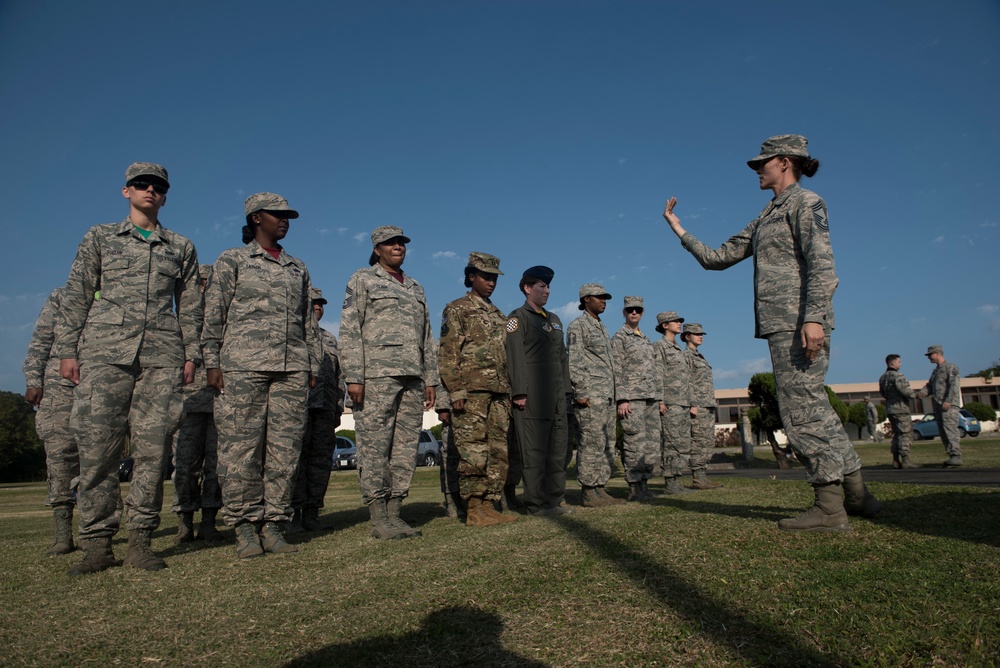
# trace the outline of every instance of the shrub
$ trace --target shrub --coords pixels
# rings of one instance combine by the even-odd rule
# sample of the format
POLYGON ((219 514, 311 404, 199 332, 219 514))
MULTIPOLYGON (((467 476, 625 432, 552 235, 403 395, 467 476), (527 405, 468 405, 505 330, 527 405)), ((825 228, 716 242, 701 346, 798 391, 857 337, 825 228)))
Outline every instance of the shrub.
POLYGON ((736 447, 741 447, 741 441, 738 429, 734 428, 729 428, 727 429, 716 430, 715 439, 715 448, 736 447))
POLYGON ((336 431, 336 436, 346 437, 356 444, 356 434, 355 430, 349 430, 345 429, 336 431))
POLYGON ((986 404, 979 402, 970 402, 964 405, 964 408, 974 415, 979 421, 996 421, 996 410, 986 404))

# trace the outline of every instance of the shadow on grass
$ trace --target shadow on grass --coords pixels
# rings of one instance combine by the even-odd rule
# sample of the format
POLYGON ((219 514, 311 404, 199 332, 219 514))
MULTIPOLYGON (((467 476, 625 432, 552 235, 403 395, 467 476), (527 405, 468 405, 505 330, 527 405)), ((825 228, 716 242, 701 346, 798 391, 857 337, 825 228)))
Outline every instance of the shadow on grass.
POLYGON ((984 493, 977 491, 956 491, 917 495, 883 502, 884 509, 873 521, 879 524, 890 526, 915 533, 978 543, 1000 548, 1000 493, 984 493))
POLYGON ((532 668, 544 668, 546 664, 523 657, 503 647, 500 639, 503 629, 503 622, 497 614, 468 606, 451 606, 429 613, 418 630, 398 637, 385 635, 353 642, 331 645, 284 664, 288 668, 301 668, 311 666, 374 666, 397 665, 437 667, 466 666, 502 666, 532 668))

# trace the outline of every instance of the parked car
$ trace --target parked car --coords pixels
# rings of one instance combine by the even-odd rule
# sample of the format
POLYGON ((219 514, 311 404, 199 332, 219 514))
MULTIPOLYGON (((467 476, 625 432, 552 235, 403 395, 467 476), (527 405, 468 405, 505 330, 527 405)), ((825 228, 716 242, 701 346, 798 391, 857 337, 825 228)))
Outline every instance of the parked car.
POLYGON ((434 466, 441 462, 441 442, 437 440, 429 430, 422 430, 419 439, 417 453, 417 466, 434 466))
POLYGON ((333 470, 348 469, 357 469, 357 449, 355 444, 351 439, 341 436, 337 436, 335 448, 333 455, 333 470))
MULTIPOLYGON (((939 436, 939 431, 938 426, 933 414, 929 414, 924 416, 921 420, 914 422, 913 429, 913 440, 931 439, 939 436)), ((964 409, 959 409, 959 425, 960 437, 964 438, 968 435, 976 438, 981 432, 982 428, 977 418, 971 413, 964 409)))

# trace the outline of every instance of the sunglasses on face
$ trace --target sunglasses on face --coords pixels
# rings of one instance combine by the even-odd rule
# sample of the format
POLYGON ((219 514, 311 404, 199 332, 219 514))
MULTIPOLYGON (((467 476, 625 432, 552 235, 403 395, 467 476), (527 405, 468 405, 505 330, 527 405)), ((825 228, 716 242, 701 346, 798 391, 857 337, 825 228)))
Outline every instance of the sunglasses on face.
POLYGON ((164 195, 168 192, 168 187, 160 183, 139 179, 134 179, 127 184, 141 191, 146 191, 151 185, 157 194, 164 195))
POLYGON ((639 307, 628 307, 625 309, 626 313, 643 313, 643 308, 639 307))

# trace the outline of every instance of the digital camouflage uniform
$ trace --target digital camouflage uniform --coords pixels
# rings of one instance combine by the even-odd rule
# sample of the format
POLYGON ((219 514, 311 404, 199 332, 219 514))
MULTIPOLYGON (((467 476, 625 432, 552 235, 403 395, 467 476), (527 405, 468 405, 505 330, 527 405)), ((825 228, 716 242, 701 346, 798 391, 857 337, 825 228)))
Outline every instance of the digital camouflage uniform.
POLYGON ((927 394, 932 400, 933 410, 943 445, 949 457, 961 457, 959 421, 959 409, 961 404, 960 373, 956 365, 948 361, 944 361, 935 367, 926 385, 925 390, 927 394), (942 407, 945 402, 950 403, 950 408, 946 410, 942 407))
POLYGON ((508 473, 507 436, 511 405, 505 346, 507 317, 490 302, 471 292, 448 304, 443 312, 438 363, 441 381, 452 401, 465 400, 463 411, 452 409, 452 424, 456 445, 461 458, 458 471, 460 476, 460 493, 463 500, 477 497, 492 501, 500 500, 508 473))
MULTIPOLYGON (((683 351, 689 367, 689 380, 690 406, 698 408, 698 413, 691 421, 691 445, 690 466, 693 472, 707 470, 715 443, 716 404, 712 368, 703 355, 693 347, 689 346, 683 351)), ((689 331, 686 325, 685 332, 689 331)))
POLYGON ((907 379, 900 371, 889 368, 881 377, 879 381, 880 392, 886 403, 886 414, 893 432, 891 451, 895 458, 909 457, 912 438, 913 425, 911 415, 911 402, 916 398, 916 394, 911 388, 907 379))
POLYGON ((200 362, 199 336, 203 319, 196 250, 191 241, 157 224, 147 239, 136 230, 130 217, 119 223, 94 226, 86 233, 72 265, 56 328, 55 357, 78 360, 80 373, 71 418, 80 453, 79 507, 81 516, 79 535, 82 540, 110 538, 119 529, 119 467, 127 433, 134 465, 129 495, 125 502, 128 531, 153 531, 159 524, 163 490, 163 475, 182 410, 182 382, 184 361, 200 362))
POLYGON ((691 428, 692 418, 690 414, 690 374, 687 359, 681 346, 665 334, 655 344, 657 367, 657 376, 661 384, 661 400, 665 406, 665 412, 661 417, 661 456, 663 475, 670 478, 676 478, 684 474, 689 465, 691 454, 691 428))
POLYGON ((426 297, 422 286, 408 275, 404 275, 402 284, 378 264, 354 272, 347 285, 340 326, 340 352, 345 384, 364 384, 364 403, 361 409, 354 407, 360 488, 364 504, 371 504, 375 499, 406 498, 415 467, 426 387, 438 385, 436 347, 431 329, 426 297))
POLYGON ((880 442, 882 437, 878 430, 878 422, 879 424, 877 406, 870 400, 866 402, 865 410, 866 420, 866 426, 870 439, 874 442, 880 442))
POLYGON ((571 385, 575 400, 589 399, 590 406, 575 405, 574 409, 579 428, 579 440, 577 446, 577 478, 582 487, 605 487, 610 478, 616 440, 616 410, 615 406, 616 384, 616 375, 609 332, 601 320, 586 312, 568 325, 567 332, 567 344, 571 385))
POLYGON ((71 381, 60 377, 58 357, 52 354, 57 316, 59 312, 63 288, 56 288, 48 297, 36 321, 23 368, 26 387, 43 389, 42 399, 35 416, 36 433, 43 442, 46 455, 48 490, 46 505, 53 507, 71 507, 76 504, 70 481, 80 473, 79 453, 70 424, 74 385, 71 381))
POLYGON ((659 404, 660 384, 658 380, 654 346, 647 336, 638 329, 633 330, 625 323, 612 338, 613 365, 617 373, 616 394, 616 403, 629 402, 631 413, 620 420, 624 436, 623 447, 624 454, 625 478, 628 484, 650 479, 660 467, 660 427, 659 404))
POLYGON ((254 239, 245 246, 224 251, 214 265, 213 275, 206 292, 206 309, 203 342, 206 369, 221 369, 225 391, 214 400, 215 418, 219 441, 219 476, 224 504, 223 519, 227 525, 264 522, 286 522, 291 519, 294 482, 306 426, 310 376, 316 376, 323 355, 315 317, 310 300, 311 281, 305 264, 282 250, 276 261, 254 239))
POLYGON ((189 513, 204 509, 218 509, 222 507, 222 497, 218 474, 218 438, 212 409, 217 392, 207 385, 206 369, 202 367, 196 370, 194 382, 183 388, 184 412, 180 426, 174 456, 174 502, 171 510, 176 513, 189 513))
POLYGON ((445 498, 445 504, 447 509, 450 503, 456 503, 456 511, 455 516, 459 515, 457 501, 461 500, 459 485, 460 476, 458 470, 461 458, 455 443, 454 432, 452 428, 451 417, 452 411, 450 397, 447 391, 443 386, 438 386, 435 400, 435 410, 440 418, 442 414, 447 414, 448 419, 442 421, 441 444, 441 459, 439 474, 441 491, 445 498))

